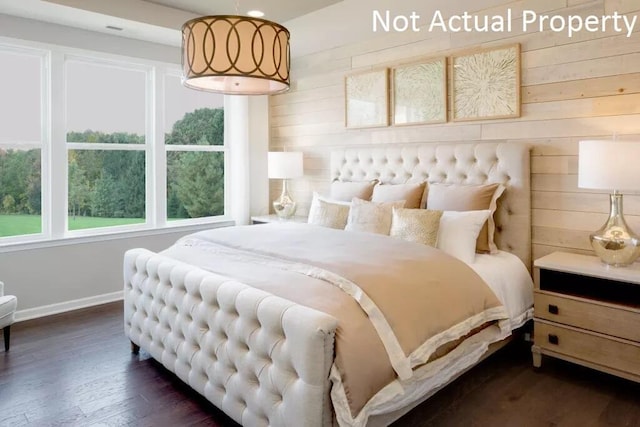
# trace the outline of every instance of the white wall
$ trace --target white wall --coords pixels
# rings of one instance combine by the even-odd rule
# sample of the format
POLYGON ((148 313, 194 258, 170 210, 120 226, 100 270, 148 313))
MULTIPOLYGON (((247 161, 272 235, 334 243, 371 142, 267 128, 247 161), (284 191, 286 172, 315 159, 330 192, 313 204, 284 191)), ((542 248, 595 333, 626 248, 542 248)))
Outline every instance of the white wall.
MULTIPOLYGON (((131 234, 91 242, 63 241, 56 242, 56 246, 37 247, 26 245, 30 249, 14 250, 10 248, 0 248, 0 281, 5 282, 5 291, 18 297, 19 318, 31 317, 117 298, 123 286, 122 273, 122 261, 124 252, 129 248, 143 247, 156 251, 167 247, 180 237, 195 230, 211 228, 210 225, 155 232, 149 235, 131 234)), ((0 14, 0 37, 52 44, 168 63, 180 64, 180 48, 135 40, 0 14)), ((251 213, 265 213, 268 201, 268 185, 266 179, 266 166, 260 165, 260 161, 265 162, 268 143, 268 102, 263 99, 250 100, 248 127, 255 150, 251 152, 255 166, 251 168, 249 189, 259 194, 251 198, 251 213)), ((244 166, 249 167, 248 160, 244 166)))
POLYGON ((266 215, 269 211, 269 184, 267 170, 267 154, 269 147, 269 96, 257 96, 250 99, 249 110, 250 123, 249 128, 249 163, 245 166, 250 168, 250 202, 252 215, 266 215))
POLYGON ((175 230, 143 237, 122 236, 99 241, 80 243, 64 243, 59 246, 0 252, 0 280, 5 283, 5 293, 17 295, 18 300, 18 319, 37 317, 44 315, 121 298, 121 292, 123 288, 123 273, 122 266, 123 256, 126 250, 141 247, 156 251, 166 248, 187 232, 175 230))

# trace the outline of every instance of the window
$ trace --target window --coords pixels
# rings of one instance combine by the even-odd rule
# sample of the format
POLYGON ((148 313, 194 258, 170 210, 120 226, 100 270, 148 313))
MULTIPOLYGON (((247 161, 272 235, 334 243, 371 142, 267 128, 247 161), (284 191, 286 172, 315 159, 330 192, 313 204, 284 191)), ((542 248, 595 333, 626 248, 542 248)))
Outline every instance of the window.
POLYGON ((43 53, 0 46, 0 64, 12 64, 0 67, 0 133, 0 238, 14 236, 42 234, 42 154, 44 142, 43 123, 44 66, 46 57, 43 53))
POLYGON ((167 194, 166 207, 168 220, 195 218, 224 215, 225 211, 225 172, 226 148, 224 138, 224 114, 223 105, 224 99, 222 95, 196 91, 182 87, 179 76, 166 75, 164 82, 164 120, 167 172, 167 194))
POLYGON ((147 71, 114 64, 108 64, 73 58, 65 62, 66 92, 66 137, 68 153, 68 230, 74 230, 145 223, 146 213, 146 135, 147 71))
POLYGON ((229 156, 225 138, 224 95, 193 91, 182 86, 177 65, 89 52, 16 40, 15 46, 0 42, 0 109, 0 245, 134 231, 208 223, 225 218, 229 188, 227 175, 229 156))

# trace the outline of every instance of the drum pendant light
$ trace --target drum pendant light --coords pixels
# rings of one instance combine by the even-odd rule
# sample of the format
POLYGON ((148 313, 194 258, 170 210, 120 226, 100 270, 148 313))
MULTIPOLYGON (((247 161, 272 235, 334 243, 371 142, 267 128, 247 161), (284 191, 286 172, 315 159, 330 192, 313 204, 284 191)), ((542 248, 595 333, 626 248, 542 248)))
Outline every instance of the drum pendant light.
POLYGON ((272 21, 254 17, 234 15, 202 16, 186 22, 182 28, 182 47, 183 85, 194 89, 227 94, 252 95, 275 94, 288 91, 290 83, 290 48, 289 44, 290 34, 286 28, 272 21))

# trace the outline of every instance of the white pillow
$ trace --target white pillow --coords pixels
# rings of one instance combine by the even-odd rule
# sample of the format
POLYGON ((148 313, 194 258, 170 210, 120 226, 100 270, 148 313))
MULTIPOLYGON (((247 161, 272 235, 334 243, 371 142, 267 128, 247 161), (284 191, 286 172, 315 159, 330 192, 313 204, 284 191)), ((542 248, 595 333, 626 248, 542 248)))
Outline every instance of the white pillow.
POLYGON ((347 231, 358 231, 374 233, 378 234, 389 235, 392 221, 392 208, 401 208, 406 204, 404 200, 393 202, 386 202, 380 203, 367 201, 356 198, 351 201, 351 208, 348 216, 348 220, 345 229, 347 231))
POLYGON ((445 211, 441 217, 437 243, 436 247, 468 264, 474 263, 475 259, 476 245, 476 241, 480 232, 488 218, 491 214, 491 210, 479 210, 475 211, 445 211))
POLYGON ((325 227, 340 229, 344 229, 347 223, 350 207, 351 203, 328 199, 314 192, 312 201, 308 217, 308 223, 325 227))

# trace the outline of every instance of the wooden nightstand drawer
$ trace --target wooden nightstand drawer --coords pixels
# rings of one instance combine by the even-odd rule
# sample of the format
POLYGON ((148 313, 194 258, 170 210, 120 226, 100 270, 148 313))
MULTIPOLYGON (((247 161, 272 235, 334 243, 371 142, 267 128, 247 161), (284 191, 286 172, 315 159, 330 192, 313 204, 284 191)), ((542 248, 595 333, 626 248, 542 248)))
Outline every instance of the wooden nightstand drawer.
POLYGON ((560 252, 555 252, 535 260, 534 265, 534 343, 532 347, 533 365, 541 368, 543 355, 559 358, 640 382, 640 263, 623 268, 612 268, 602 263, 598 257, 560 252))
POLYGON ((535 345, 540 347, 544 355, 550 352, 557 357, 568 356, 576 361, 585 361, 587 365, 593 364, 630 374, 634 376, 640 376, 640 344, 625 340, 607 337, 603 335, 579 330, 575 328, 560 326, 537 320, 535 324, 535 345))
POLYGON ((640 343, 640 335, 639 310, 571 296, 562 296, 550 292, 536 291, 534 295, 534 311, 536 317, 559 323, 589 330, 626 339, 640 343))

